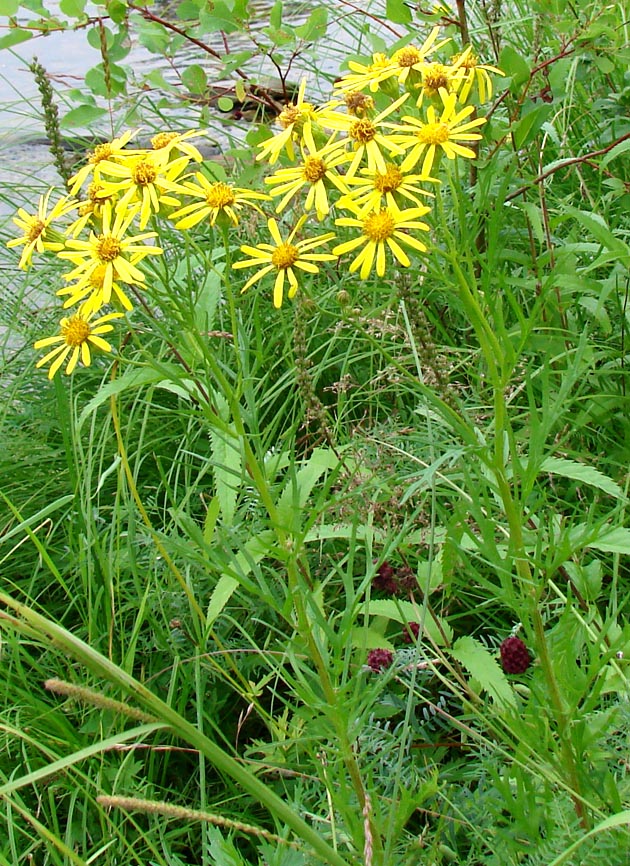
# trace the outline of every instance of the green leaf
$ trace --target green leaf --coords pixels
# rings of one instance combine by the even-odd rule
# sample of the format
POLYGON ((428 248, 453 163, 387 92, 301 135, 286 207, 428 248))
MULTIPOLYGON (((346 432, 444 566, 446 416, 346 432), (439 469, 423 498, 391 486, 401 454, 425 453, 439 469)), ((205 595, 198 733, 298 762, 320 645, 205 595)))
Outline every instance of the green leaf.
POLYGON ((221 96, 217 101, 217 107, 220 111, 225 112, 230 112, 234 107, 234 101, 229 97, 225 96, 221 96))
POLYGON ((59 8, 63 14, 71 18, 82 18, 85 14, 85 0, 60 0, 59 8))
POLYGON ((351 630, 350 642, 352 646, 358 649, 387 649, 394 652, 396 648, 393 643, 383 636, 381 632, 376 629, 368 628, 356 627, 351 630))
POLYGON ((511 84, 516 87, 528 81, 530 77, 530 67, 526 60, 520 55, 510 46, 505 46, 501 52, 498 66, 505 74, 511 78, 511 84))
POLYGON ((21 5, 20 0, 0 0, 0 16, 10 18, 16 15, 21 5))
POLYGON ((465 636, 458 639, 452 648, 451 653, 490 696, 495 703, 514 708, 518 707, 515 694, 506 677, 493 655, 481 644, 470 636, 465 636))
POLYGON ((623 527, 617 527, 606 532, 600 533, 595 540, 589 542, 584 546, 605 552, 625 554, 630 554, 630 529, 623 527))
POLYGON ((128 9, 126 2, 123 0, 108 0, 107 5, 107 13, 114 24, 122 24, 127 19, 128 9))
POLYGON ((60 121, 60 126, 63 128, 90 127, 94 122, 102 117, 107 113, 106 109, 90 105, 83 105, 68 112, 60 121))
POLYGON ((622 488, 614 481, 592 466, 561 458, 549 456, 543 461, 540 467, 540 471, 549 473, 581 482, 597 488, 618 499, 626 501, 622 488))
MULTIPOLYGON (((233 522, 236 509, 237 496, 241 486, 242 474, 242 460, 240 439, 233 437, 221 430, 212 430, 210 435, 212 447, 212 458, 216 495, 219 500, 224 525, 231 526, 233 522)), ((227 422, 229 417, 228 404, 222 395, 217 394, 214 401, 219 415, 227 422)))
POLYGON ((405 1, 406 0, 387 0, 386 5, 386 17, 388 21, 399 24, 409 24, 412 20, 412 15, 411 10, 405 1))
POLYGON ((517 150, 522 148, 533 139, 540 129, 550 113, 552 106, 547 104, 542 104, 523 114, 519 120, 512 126, 512 130, 514 138, 514 145, 517 150))
POLYGON ((192 64, 183 70, 181 77, 183 83, 192 94, 205 94, 208 84, 206 72, 200 64, 192 64))
POLYGON ((109 89, 106 83, 103 64, 99 63, 85 74, 85 82, 90 91, 96 95, 106 98, 122 94, 126 91, 127 83, 127 78, 125 70, 116 64, 110 63, 110 77, 109 84, 111 89, 109 89))
POLYGON ((0 50, 18 45, 31 39, 33 35, 30 31, 23 30, 19 28, 15 28, 5 35, 0 38, 0 50))
POLYGON ((209 2, 201 11, 199 16, 200 28, 201 33, 206 34, 221 31, 229 34, 240 29, 241 24, 236 11, 231 9, 221 0, 217 0, 217 2, 209 2))
POLYGON ((282 20, 283 4, 278 0, 274 4, 270 12, 269 23, 272 28, 276 29, 280 29, 282 25, 282 20))
POLYGON ((302 25, 295 28, 295 32, 298 37, 306 41, 316 41, 324 37, 326 33, 328 21, 328 11, 326 7, 322 6, 317 6, 311 13, 307 21, 302 25))

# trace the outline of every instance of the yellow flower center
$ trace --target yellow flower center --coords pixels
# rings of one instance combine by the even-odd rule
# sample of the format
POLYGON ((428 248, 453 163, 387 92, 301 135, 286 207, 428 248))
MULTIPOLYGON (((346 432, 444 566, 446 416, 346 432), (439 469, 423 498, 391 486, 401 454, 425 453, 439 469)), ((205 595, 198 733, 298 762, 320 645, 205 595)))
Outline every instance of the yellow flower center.
POLYGON ((314 116, 314 107, 309 103, 304 102, 299 107, 291 103, 282 110, 278 116, 278 120, 284 129, 291 126, 301 120, 303 121, 310 117, 314 116))
POLYGON ((438 63, 428 64, 423 73, 423 90, 429 95, 438 93, 439 89, 443 88, 450 92, 452 77, 447 67, 438 63))
POLYGON ((133 182, 138 186, 142 186, 150 184, 154 182, 157 176, 157 171, 154 165, 147 161, 143 160, 134 167, 131 174, 133 182))
POLYGON ((81 346, 88 338, 90 334, 90 326, 84 319, 77 315, 63 321, 61 325, 61 333, 67 345, 71 347, 81 346))
POLYGON ((393 56, 393 60, 401 67, 411 67, 422 61, 422 56, 419 50, 412 46, 408 46, 396 52, 393 56))
POLYGON ((102 191, 103 187, 99 184, 94 182, 89 185, 87 192, 88 199, 95 203, 102 203, 105 197, 101 197, 97 194, 102 191))
POLYGON ((433 145, 439 145, 449 141, 450 131, 447 123, 429 123, 422 127, 416 134, 420 141, 426 144, 433 145))
POLYGON ((100 289, 103 287, 106 271, 106 265, 99 265, 94 269, 89 278, 89 285, 95 289, 100 289))
POLYGON ((363 227, 363 234, 367 236, 372 242, 379 242, 391 237, 395 230, 396 224, 394 219, 386 207, 378 212, 373 212, 364 220, 363 227))
POLYGON ((274 250, 271 259, 273 265, 279 269, 286 269, 292 266, 299 259, 299 251, 297 247, 291 244, 283 243, 274 250))
POLYGON ((91 164, 96 164, 103 160, 108 159, 112 154, 112 148, 111 143, 104 143, 97 146, 88 157, 88 162, 91 164))
POLYGON ((374 139, 375 135, 377 134, 377 130, 373 123, 369 120, 364 118, 354 122, 350 127, 349 132, 349 137, 362 144, 365 144, 374 139))
POLYGON ((29 229, 27 234, 27 238, 29 242, 33 242, 37 240, 45 229, 46 227, 44 222, 36 218, 33 218, 29 229))
POLYGON ((97 240, 96 250, 98 259, 102 262, 106 263, 114 261, 119 255, 121 251, 121 244, 117 239, 110 235, 100 235, 97 240))
POLYGON ((319 158, 309 156, 305 159, 302 171, 302 175, 305 180, 312 184, 314 184, 324 178, 327 169, 325 163, 319 158))
POLYGON ((91 201, 87 201, 80 204, 78 211, 79 216, 86 216, 94 213, 95 209, 95 202, 91 201))
POLYGON ((151 138, 151 145, 154 150, 158 150, 165 147, 178 137, 178 134, 174 132, 165 132, 156 135, 151 138))
POLYGON ((348 113, 352 115, 361 117, 374 108, 374 101, 372 97, 366 94, 355 91, 345 94, 344 99, 348 113))
POLYGON ((235 195, 233 190, 229 185, 222 182, 217 182, 212 185, 211 189, 206 192, 206 200, 208 205, 212 208, 220 209, 235 203, 235 195))
POLYGON ((389 193, 395 191, 400 186, 403 181, 403 175, 400 169, 396 166, 390 164, 386 166, 385 173, 377 172, 374 179, 374 188, 381 193, 389 193))
POLYGON ((466 56, 463 61, 460 61, 461 55, 462 54, 458 54, 452 57, 452 63, 460 68, 468 70, 474 69, 478 64, 478 59, 476 55, 471 52, 469 52, 466 56))

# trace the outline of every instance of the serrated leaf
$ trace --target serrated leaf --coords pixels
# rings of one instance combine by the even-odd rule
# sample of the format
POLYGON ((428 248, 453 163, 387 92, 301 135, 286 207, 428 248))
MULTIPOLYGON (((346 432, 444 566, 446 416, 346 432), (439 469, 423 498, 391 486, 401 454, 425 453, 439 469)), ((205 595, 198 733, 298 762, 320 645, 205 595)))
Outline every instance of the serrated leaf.
POLYGON ((376 629, 356 627, 351 630, 351 638, 350 636, 351 645, 357 649, 387 649, 391 651, 395 651, 395 645, 385 637, 376 629))
POLYGON ((581 482, 597 488, 618 499, 626 500, 622 488, 614 481, 592 466, 561 458, 549 456, 541 464, 540 471, 549 473, 581 482))
POLYGON ((451 650, 453 657, 460 662, 472 677, 478 681, 482 689, 486 691, 495 703, 513 708, 517 708, 517 700, 514 692, 504 673, 491 653, 481 644, 470 636, 464 636, 457 640, 451 650))
MULTIPOLYGON (((389 599, 379 599, 368 602, 361 608, 362 612, 377 617, 382 617, 399 623, 403 625, 410 622, 418 622, 422 615, 422 608, 418 605, 408 601, 389 599)), ((424 633, 438 646, 444 646, 446 642, 450 643, 453 635, 451 627, 447 621, 438 619, 427 610, 423 628, 424 633)))

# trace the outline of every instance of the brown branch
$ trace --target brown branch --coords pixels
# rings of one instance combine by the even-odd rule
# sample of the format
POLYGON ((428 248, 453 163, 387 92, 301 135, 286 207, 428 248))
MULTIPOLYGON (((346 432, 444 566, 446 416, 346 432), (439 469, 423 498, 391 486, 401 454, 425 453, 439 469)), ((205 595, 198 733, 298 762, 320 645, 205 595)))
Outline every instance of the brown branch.
POLYGON ((541 173, 527 184, 523 186, 506 196, 505 202, 510 201, 525 193, 529 189, 545 180, 545 179, 559 171, 572 165, 583 163, 588 163, 596 157, 602 156, 609 152, 616 146, 625 140, 630 139, 630 131, 617 139, 606 147, 599 150, 590 152, 582 156, 570 158, 563 160, 554 166, 541 173))

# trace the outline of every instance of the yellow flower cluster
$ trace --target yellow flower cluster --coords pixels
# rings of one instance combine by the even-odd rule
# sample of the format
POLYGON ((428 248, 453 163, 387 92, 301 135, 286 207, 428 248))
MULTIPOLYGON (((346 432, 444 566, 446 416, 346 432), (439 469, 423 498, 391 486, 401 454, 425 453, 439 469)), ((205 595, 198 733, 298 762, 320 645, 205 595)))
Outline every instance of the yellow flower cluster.
POLYGON ((112 320, 120 318, 133 307, 125 287, 140 287, 147 281, 142 262, 148 257, 161 255, 164 250, 156 243, 157 231, 143 231, 153 216, 167 216, 180 228, 188 228, 206 218, 213 226, 219 213, 224 213, 234 223, 238 222, 237 212, 245 203, 256 207, 255 201, 269 198, 265 193, 238 189, 221 182, 212 183, 201 172, 187 173, 190 163, 201 164, 203 157, 191 140, 203 134, 196 130, 183 133, 167 132, 153 137, 150 148, 127 148, 133 136, 131 131, 98 146, 89 154, 85 163, 69 182, 69 194, 61 198, 49 209, 51 191, 42 196, 36 214, 30 214, 20 207, 14 222, 23 234, 7 242, 9 247, 23 247, 19 267, 26 270, 31 264, 34 253, 52 252, 72 267, 63 277, 66 283, 57 293, 64 300, 63 308, 77 307, 74 311, 61 319, 58 334, 37 341, 34 348, 51 348, 37 363, 37 367, 50 363, 49 379, 66 363, 66 373, 71 373, 79 362, 89 366, 93 347, 111 353, 112 345, 101 336, 113 330, 112 320), (104 313, 109 305, 118 308, 104 313), (135 224, 141 233, 133 233, 135 224))
POLYGON ((439 28, 435 27, 421 46, 408 44, 389 55, 375 54, 369 64, 348 61, 349 73, 338 79, 332 99, 318 108, 305 99, 306 79, 302 81, 295 98, 277 117, 281 130, 260 144, 256 159, 274 165, 281 159, 285 164, 265 179, 273 197, 279 198, 275 213, 282 213, 292 200, 302 200, 299 208, 323 222, 335 209, 334 225, 354 230, 356 236, 335 245, 329 254, 310 250, 334 238, 333 232, 305 241, 294 240, 304 223, 303 215, 284 241, 274 220, 268 220, 273 244, 240 247, 251 258, 234 263, 235 268, 259 266, 257 273, 246 282, 243 291, 275 269, 273 298, 276 308, 282 304, 286 271, 291 298, 299 287, 294 268, 313 273, 317 270, 314 261, 332 261, 350 252, 357 252, 348 269, 366 279, 374 269, 379 277, 386 273, 388 256, 403 268, 411 264, 407 251, 422 253, 428 248, 414 233, 430 231, 421 218, 429 213, 430 185, 440 182, 434 175, 442 155, 451 161, 457 157, 473 158, 477 155, 470 145, 482 138, 478 131, 486 118, 475 116, 475 105, 469 101, 476 92, 482 102, 492 94, 491 72, 502 74, 498 69, 480 64, 469 47, 446 63, 433 62, 429 55, 450 41, 438 39, 439 28), (340 211, 349 211, 351 215, 336 215, 340 211))
POLYGON ((347 253, 355 254, 348 268, 365 280, 373 270, 382 278, 389 265, 409 267, 411 254, 423 254, 428 247, 416 235, 430 230, 422 218, 428 214, 440 158, 476 157, 471 145, 482 137, 478 131, 486 119, 477 116, 471 98, 476 92, 482 101, 492 95, 491 72, 502 74, 496 68, 479 64, 469 47, 446 63, 433 61, 429 55, 446 44, 435 27, 421 46, 408 44, 387 55, 376 53, 367 65, 349 61, 349 72, 337 81, 331 100, 318 108, 306 100, 306 78, 294 98, 278 115, 280 130, 261 143, 255 160, 282 165, 264 180, 269 192, 237 188, 229 182, 213 180, 202 169, 203 156, 192 142, 202 131, 166 132, 153 137, 150 148, 131 148, 132 131, 97 146, 69 182, 69 192, 49 209, 51 192, 41 198, 35 215, 20 209, 14 220, 22 235, 7 242, 9 247, 23 247, 18 267, 27 269, 35 253, 51 253, 71 266, 58 293, 65 309, 76 306, 75 311, 60 320, 59 334, 36 341, 35 348, 52 348, 36 365, 50 364, 50 379, 65 364, 70 374, 79 362, 89 365, 93 347, 109 353, 113 347, 101 336, 113 330, 112 321, 132 309, 128 288, 137 291, 147 280, 142 266, 148 257, 161 255, 155 217, 165 217, 184 232, 200 224, 236 227, 244 205, 263 214, 259 202, 278 198, 275 214, 281 214, 291 203, 299 208, 292 227, 281 228, 273 217, 265 219, 272 243, 240 246, 246 257, 233 263, 232 269, 257 268, 240 289, 244 291, 268 275, 273 276, 273 304, 280 308, 286 287, 289 299, 296 295, 300 274, 318 274, 320 263, 336 261, 347 253), (321 249, 336 237, 335 230, 304 238, 300 235, 310 214, 349 231, 329 252, 321 249))

